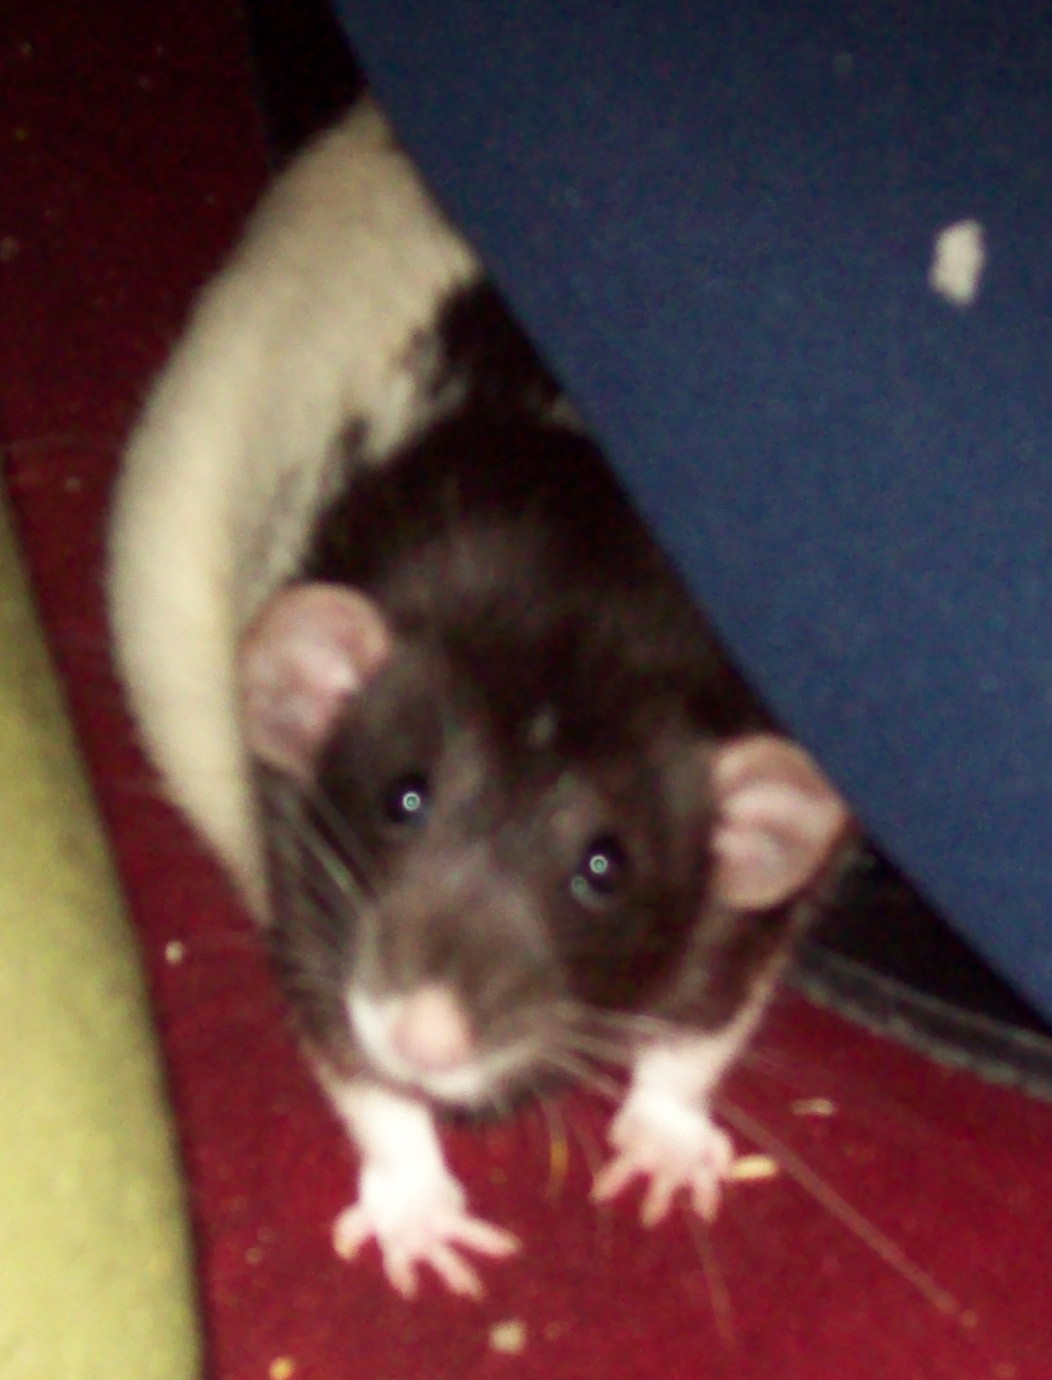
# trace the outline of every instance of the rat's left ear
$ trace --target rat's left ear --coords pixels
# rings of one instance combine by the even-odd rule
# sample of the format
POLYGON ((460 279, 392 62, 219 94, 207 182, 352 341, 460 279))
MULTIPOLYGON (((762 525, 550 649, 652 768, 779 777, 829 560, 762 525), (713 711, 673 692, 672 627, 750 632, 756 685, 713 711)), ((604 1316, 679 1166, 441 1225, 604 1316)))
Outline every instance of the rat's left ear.
POLYGON ((712 785, 717 818, 712 842, 715 890, 723 901, 739 910, 760 910, 784 903, 814 880, 850 826, 850 814, 844 802, 803 749, 774 734, 756 734, 717 745, 711 761, 712 785))

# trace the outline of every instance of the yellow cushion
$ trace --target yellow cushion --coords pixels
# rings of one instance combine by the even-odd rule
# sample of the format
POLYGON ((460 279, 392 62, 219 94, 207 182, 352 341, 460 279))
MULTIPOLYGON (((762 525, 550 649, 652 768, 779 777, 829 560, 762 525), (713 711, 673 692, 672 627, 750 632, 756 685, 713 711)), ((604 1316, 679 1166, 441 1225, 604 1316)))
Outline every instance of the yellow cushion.
POLYGON ((184 1380, 198 1373, 199 1344, 183 1191, 138 952, 120 903, 113 870, 27 591, 6 509, 0 494, 0 1362, 3 1380, 184 1380))

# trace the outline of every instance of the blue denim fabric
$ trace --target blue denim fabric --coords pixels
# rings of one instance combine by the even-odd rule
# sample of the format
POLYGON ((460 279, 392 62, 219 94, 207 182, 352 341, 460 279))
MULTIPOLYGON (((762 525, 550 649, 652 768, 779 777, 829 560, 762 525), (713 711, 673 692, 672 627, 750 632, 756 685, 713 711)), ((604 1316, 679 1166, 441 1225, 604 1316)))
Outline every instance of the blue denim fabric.
POLYGON ((536 0, 341 0, 336 4, 373 81, 440 196, 477 245, 755 684, 846 789, 874 834, 983 953, 1048 1015, 1052 1012, 1052 22, 1041 5, 934 0, 881 4, 855 0, 804 3, 536 0), (981 225, 987 258, 974 302, 958 306, 928 284, 936 235, 966 219, 981 225))

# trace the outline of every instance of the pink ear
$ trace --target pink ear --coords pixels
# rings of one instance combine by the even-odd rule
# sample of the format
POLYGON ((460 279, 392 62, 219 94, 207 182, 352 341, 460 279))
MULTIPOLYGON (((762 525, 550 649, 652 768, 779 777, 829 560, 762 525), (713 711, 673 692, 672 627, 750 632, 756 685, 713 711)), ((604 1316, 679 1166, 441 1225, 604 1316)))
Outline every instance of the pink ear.
POLYGON ((343 705, 385 661, 391 647, 391 635, 379 610, 365 595, 344 586, 321 583, 306 583, 285 587, 267 602, 243 636, 238 658, 238 682, 248 748, 263 761, 305 782, 311 780, 316 755, 327 738, 343 705))
POLYGON ((737 909, 763 909, 785 902, 812 882, 849 826, 850 815, 844 802, 802 749, 773 734, 756 734, 720 745, 713 756, 712 779, 718 816, 713 841, 716 889, 723 900, 737 909))

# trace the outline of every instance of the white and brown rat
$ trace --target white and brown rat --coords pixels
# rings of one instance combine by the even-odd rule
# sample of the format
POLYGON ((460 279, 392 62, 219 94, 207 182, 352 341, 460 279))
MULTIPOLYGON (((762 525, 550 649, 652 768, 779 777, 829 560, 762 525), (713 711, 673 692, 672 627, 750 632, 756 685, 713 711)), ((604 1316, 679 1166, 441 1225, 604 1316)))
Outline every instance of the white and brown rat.
POLYGON ((507 314, 471 251, 436 208, 375 106, 367 99, 291 164, 267 194, 230 262, 205 292, 131 439, 118 487, 112 532, 110 590, 117 659, 144 740, 172 795, 219 854, 263 926, 313 1066, 362 1157, 357 1200, 336 1220, 335 1244, 347 1256, 375 1237, 391 1284, 408 1296, 426 1264, 459 1293, 481 1289, 470 1254, 504 1255, 517 1245, 504 1230, 473 1217, 443 1157, 434 1120, 443 1109, 506 1108, 515 1097, 607 1058, 627 1063, 631 1075, 593 1194, 610 1198, 637 1176, 647 1180, 644 1219, 656 1222, 680 1192, 709 1216, 733 1151, 709 1112, 713 1089, 756 1025, 793 936, 808 921, 850 832, 847 808, 807 755, 768 726, 590 440, 507 314))

